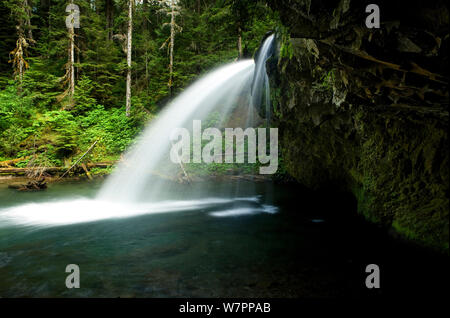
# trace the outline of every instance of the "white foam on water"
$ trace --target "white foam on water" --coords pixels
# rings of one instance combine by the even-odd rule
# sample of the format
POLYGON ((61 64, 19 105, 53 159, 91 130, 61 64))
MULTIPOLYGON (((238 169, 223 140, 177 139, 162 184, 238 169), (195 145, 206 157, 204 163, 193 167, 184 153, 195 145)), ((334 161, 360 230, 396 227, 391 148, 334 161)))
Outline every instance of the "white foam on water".
POLYGON ((230 203, 233 200, 216 198, 207 198, 200 200, 172 201, 165 201, 154 203, 120 203, 107 201, 88 199, 79 199, 40 203, 30 203, 0 210, 0 225, 9 224, 37 226, 53 226, 98 221, 107 219, 118 218, 123 218, 147 214, 188 211, 191 210, 196 210, 214 205, 230 203))
MULTIPOLYGON (((220 210, 225 205, 238 202, 257 202, 259 197, 245 197, 236 199, 218 198, 206 198, 195 200, 172 200, 156 202, 140 203, 121 203, 84 198, 40 203, 29 203, 0 210, 0 227, 12 225, 31 226, 46 227, 91 222, 117 218, 125 218, 149 214, 191 211, 199 211, 206 208, 220 210)), ((213 216, 219 216, 240 215, 258 213, 276 213, 276 207, 265 205, 248 208, 238 208, 210 213, 213 216)))
POLYGON ((209 213, 210 216, 219 217, 229 217, 246 215, 250 215, 262 213, 266 213, 273 214, 278 212, 278 208, 274 206, 268 205, 262 205, 261 207, 251 208, 237 208, 221 211, 213 212, 209 213))

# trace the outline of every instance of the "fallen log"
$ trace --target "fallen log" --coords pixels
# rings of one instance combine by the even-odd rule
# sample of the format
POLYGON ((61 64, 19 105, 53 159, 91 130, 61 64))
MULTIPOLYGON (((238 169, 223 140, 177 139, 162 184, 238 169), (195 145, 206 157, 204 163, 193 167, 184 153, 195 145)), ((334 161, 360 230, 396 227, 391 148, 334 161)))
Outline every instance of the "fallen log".
POLYGON ((89 153, 97 143, 100 139, 100 138, 96 140, 88 149, 71 167, 59 177, 62 178, 71 170, 89 153))
POLYGON ((80 163, 82 164, 80 165, 84 171, 89 180, 92 180, 93 179, 88 169, 84 163, 80 163))
POLYGON ((115 164, 115 162, 99 162, 97 163, 88 163, 85 165, 89 168, 107 168, 115 164))
MULTIPOLYGON (((27 173, 25 172, 42 170, 42 167, 32 167, 30 168, 0 168, 0 174, 24 174, 27 173)), ((45 167, 45 172, 52 174, 63 171, 66 169, 63 167, 47 167, 46 169, 45 167)))
POLYGON ((2 161, 0 163, 0 167, 9 167, 16 164, 17 163, 25 160, 31 157, 32 156, 25 156, 27 157, 16 158, 18 159, 13 159, 2 161))
MULTIPOLYGON (((65 167, 48 167, 44 168, 40 167, 18 168, 8 167, 10 168, 0 168, 0 174, 7 175, 23 175, 31 171, 38 171, 44 169, 46 170, 43 172, 54 175, 57 174, 62 173, 67 170, 66 169, 65 167)), ((103 162, 99 163, 90 163, 86 164, 86 167, 91 168, 105 168, 109 167, 113 165, 113 163, 106 162, 103 162)))

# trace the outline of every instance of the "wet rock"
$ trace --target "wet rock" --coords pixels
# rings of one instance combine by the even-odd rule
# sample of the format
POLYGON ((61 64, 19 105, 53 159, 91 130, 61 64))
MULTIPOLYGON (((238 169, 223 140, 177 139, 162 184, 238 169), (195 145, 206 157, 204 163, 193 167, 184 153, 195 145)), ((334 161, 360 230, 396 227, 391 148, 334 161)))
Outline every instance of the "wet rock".
POLYGON ((273 124, 279 128, 281 154, 286 170, 300 183, 312 189, 334 186, 337 190, 352 191, 358 202, 358 211, 369 220, 395 230, 402 235, 418 243, 449 252, 449 151, 448 147, 449 97, 449 10, 443 1, 426 2, 401 0, 377 2, 382 11, 381 29, 369 29, 364 26, 366 15, 364 2, 295 0, 270 2, 270 7, 279 12, 282 23, 289 29, 277 35, 279 52, 276 61, 268 60, 268 68, 275 116, 273 124))

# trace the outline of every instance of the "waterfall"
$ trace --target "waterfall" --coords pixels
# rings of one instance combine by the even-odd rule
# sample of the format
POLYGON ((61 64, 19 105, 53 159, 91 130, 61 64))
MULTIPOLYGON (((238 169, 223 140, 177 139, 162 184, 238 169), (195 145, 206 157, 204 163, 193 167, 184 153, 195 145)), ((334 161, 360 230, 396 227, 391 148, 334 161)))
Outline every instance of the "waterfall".
POLYGON ((252 86, 252 102, 254 107, 258 107, 262 108, 264 100, 265 108, 265 115, 267 122, 268 127, 270 123, 271 112, 270 101, 270 88, 269 81, 266 69, 266 62, 272 55, 272 47, 274 38, 274 34, 273 34, 266 38, 261 47, 256 58, 256 63, 252 86))
POLYGON ((255 64, 254 60, 245 60, 228 64, 205 75, 190 86, 164 108, 135 141, 111 175, 106 180, 95 199, 77 198, 68 200, 38 203, 30 203, 8 208, 0 211, 0 227, 9 223, 31 226, 52 226, 134 216, 144 214, 183 211, 199 211, 207 209, 211 211, 210 215, 215 217, 232 216, 257 213, 275 213, 278 209, 267 202, 260 202, 260 196, 243 197, 243 190, 238 182, 234 192, 224 197, 209 197, 208 186, 196 185, 183 186, 160 176, 180 173, 180 165, 171 161, 169 157, 171 145, 170 137, 174 130, 181 127, 192 128, 194 120, 211 121, 211 115, 219 117, 213 126, 220 129, 226 127, 250 127, 258 125, 256 107, 262 107, 262 101, 265 96, 266 118, 270 121, 270 96, 269 85, 264 63, 270 55, 270 50, 274 36, 270 35, 264 42, 255 64), (187 193, 182 192, 187 189, 187 193))
MULTIPOLYGON (((147 173, 158 170, 163 164, 166 168, 178 171, 179 165, 168 163, 168 156, 171 144, 169 141, 169 137, 173 130, 180 127, 190 128, 192 121, 205 119, 211 112, 220 108, 222 114, 227 114, 236 103, 240 95, 242 95, 251 79, 253 78, 252 89, 252 96, 247 117, 247 126, 253 124, 252 119, 253 112, 252 105, 261 105, 264 93, 266 100, 266 109, 270 108, 270 93, 265 63, 271 53, 271 46, 275 35, 271 35, 264 42, 258 56, 256 66, 253 60, 246 60, 226 65, 204 76, 188 88, 167 106, 163 112, 149 125, 138 139, 137 143, 127 154, 123 162, 119 164, 115 172, 107 179, 98 196, 101 200, 124 202, 132 202, 144 197, 142 192, 147 182, 152 182, 151 177, 147 173)), ((158 186, 154 184, 152 192, 144 195, 151 197, 157 197, 158 186)), ((269 109, 265 116, 269 119, 269 109)))
MULTIPOLYGON (((154 171, 162 164, 172 166, 171 168, 178 171, 180 167, 174 163, 168 163, 168 156, 171 144, 169 138, 174 129, 181 127, 189 128, 194 120, 201 120, 206 118, 210 112, 221 106, 231 108, 236 102, 245 84, 249 82, 254 70, 254 60, 246 60, 227 65, 203 77, 186 90, 167 106, 163 112, 149 125, 138 139, 137 144, 127 153, 123 162, 119 164, 116 170, 107 180, 100 192, 98 198, 102 200, 125 202, 135 201, 142 197, 142 190, 151 177, 146 173, 154 171), (224 99, 228 101, 223 104, 224 99)), ((228 109, 222 110, 229 113, 228 109)))

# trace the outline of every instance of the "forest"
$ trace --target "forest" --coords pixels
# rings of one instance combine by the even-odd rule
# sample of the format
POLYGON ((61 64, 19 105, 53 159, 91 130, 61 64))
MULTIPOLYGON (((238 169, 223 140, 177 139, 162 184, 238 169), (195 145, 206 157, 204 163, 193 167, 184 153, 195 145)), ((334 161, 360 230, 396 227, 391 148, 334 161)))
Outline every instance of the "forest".
POLYGON ((446 1, 378 0, 376 5, 357 0, 0 0, 0 242, 0 297, 97 297, 218 298, 255 298, 356 299, 378 304, 378 300, 419 299, 448 297, 450 160, 448 144, 449 112, 449 11, 446 1))
POLYGON ((264 35, 279 26, 278 17, 263 1, 211 0, 165 0, 161 1, 129 0, 7 0, 0 3, 0 14, 3 22, 0 26, 0 162, 13 163, 15 167, 67 167, 76 162, 94 142, 99 141, 88 155, 90 162, 114 162, 148 122, 157 115, 164 105, 198 77, 217 66, 231 61, 253 57, 264 35), (76 5, 77 12, 69 10, 71 4, 76 5))

